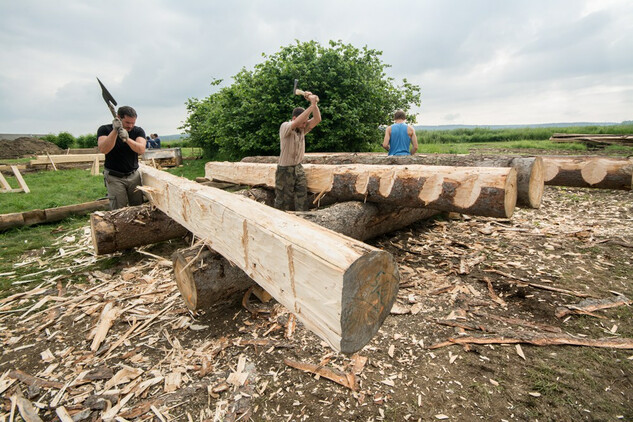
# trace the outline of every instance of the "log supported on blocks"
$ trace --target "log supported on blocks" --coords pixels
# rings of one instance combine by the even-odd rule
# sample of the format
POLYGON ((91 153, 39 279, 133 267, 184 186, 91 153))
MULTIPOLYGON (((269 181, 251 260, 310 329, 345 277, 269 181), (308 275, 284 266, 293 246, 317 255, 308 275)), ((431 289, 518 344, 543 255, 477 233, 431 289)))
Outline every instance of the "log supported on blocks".
POLYGON ((543 156, 543 160, 545 171, 545 185, 577 187, 586 187, 610 189, 630 190, 633 182, 633 158, 623 158, 596 156, 543 156))
POLYGON ((149 244, 157 243, 188 235, 188 230, 169 217, 159 209, 153 208, 148 205, 140 205, 109 211, 92 213, 91 218, 91 227, 93 247, 97 255, 107 254, 149 244))
MULTIPOLYGON (((517 171, 513 168, 456 167, 415 165, 399 166, 373 165, 314 165, 306 164, 304 167, 309 191, 332 197, 341 202, 355 200, 389 204, 407 207, 423 207, 442 211, 457 212, 467 214, 506 218, 511 216, 515 208, 517 196, 517 171)), ((205 176, 209 179, 244 184, 274 187, 276 165, 270 164, 218 162, 208 162, 205 166, 205 176)))
MULTIPOLYGON (((531 208, 539 208, 541 203, 544 189, 544 171, 542 159, 538 157, 521 157, 486 155, 464 154, 418 154, 411 156, 389 156, 382 153, 306 153, 302 163, 309 164, 327 164, 331 165, 352 164, 395 165, 429 165, 471 167, 514 167, 517 171, 517 204, 523 206, 531 208)), ((278 156, 254 156, 244 158, 241 162, 258 163, 278 163, 278 156)))
POLYGON ((144 184, 143 188, 150 197, 153 204, 204 241, 237 266, 287 308, 307 327, 337 350, 346 353, 352 353, 360 349, 373 337, 388 314, 396 298, 399 278, 394 258, 388 253, 281 211, 257 203, 246 198, 192 182, 141 164, 140 169, 144 184))
MULTIPOLYGON (((195 246, 176 251, 172 257, 176 282, 188 308, 192 310, 204 310, 215 304, 232 296, 237 292, 244 291, 253 285, 253 281, 244 271, 233 265, 219 254, 206 247, 195 246)), ((365 240, 403 228, 417 221, 430 218, 439 213, 437 211, 419 208, 399 208, 380 206, 375 204, 356 202, 344 202, 314 211, 295 213, 298 215, 321 226, 360 240, 365 240)))

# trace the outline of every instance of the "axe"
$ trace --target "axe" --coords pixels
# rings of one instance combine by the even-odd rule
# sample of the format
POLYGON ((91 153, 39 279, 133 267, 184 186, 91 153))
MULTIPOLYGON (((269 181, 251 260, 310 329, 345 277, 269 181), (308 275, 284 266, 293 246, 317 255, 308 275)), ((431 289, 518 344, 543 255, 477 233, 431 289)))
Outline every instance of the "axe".
POLYGON ((100 81, 98 77, 97 78, 102 91, 102 96, 106 103, 112 114, 113 118, 117 118, 116 112, 114 107, 118 105, 116 101, 108 91, 101 81, 100 81))
POLYGON ((293 94, 294 95, 300 95, 307 99, 307 95, 306 95, 305 91, 298 89, 297 88, 298 83, 298 79, 294 79, 293 94))

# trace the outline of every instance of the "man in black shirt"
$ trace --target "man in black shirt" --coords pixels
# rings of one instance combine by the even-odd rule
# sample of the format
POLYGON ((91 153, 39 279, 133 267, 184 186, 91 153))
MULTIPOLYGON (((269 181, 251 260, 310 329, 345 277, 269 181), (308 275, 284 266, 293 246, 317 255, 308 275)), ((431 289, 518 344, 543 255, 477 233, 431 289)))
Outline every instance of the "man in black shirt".
POLYGON ((131 205, 140 205, 143 201, 143 195, 141 191, 136 189, 141 183, 141 177, 138 171, 138 155, 144 153, 146 148, 146 136, 144 131, 141 127, 135 126, 137 114, 133 107, 123 106, 117 110, 117 116, 111 124, 100 126, 97 133, 99 151, 105 154, 104 177, 111 209, 116 209, 131 205))

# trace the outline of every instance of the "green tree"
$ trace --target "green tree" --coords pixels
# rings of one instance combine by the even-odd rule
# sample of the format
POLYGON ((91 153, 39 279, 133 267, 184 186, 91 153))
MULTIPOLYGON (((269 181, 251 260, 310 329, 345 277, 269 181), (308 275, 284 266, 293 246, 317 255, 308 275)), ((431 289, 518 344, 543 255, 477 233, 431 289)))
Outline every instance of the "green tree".
MULTIPOLYGON (((327 47, 315 42, 297 42, 265 58, 251 70, 243 69, 233 77, 234 83, 203 99, 189 99, 186 104, 188 116, 182 128, 190 134, 192 143, 203 148, 211 158, 238 159, 246 155, 279 154, 279 126, 284 121, 289 120, 293 107, 309 105, 306 100, 291 93, 294 79, 299 79, 299 89, 312 91, 320 97, 320 107, 323 120, 307 137, 306 151, 364 151, 372 149, 382 141, 381 125, 389 124, 396 108, 408 112, 413 105, 420 106, 420 87, 403 80, 399 87, 384 71, 391 66, 380 61, 381 52, 364 47, 360 49, 340 41, 330 41, 327 47)), ((217 86, 223 81, 215 79, 210 85, 217 86)), ((412 122, 415 116, 407 116, 412 122)))
POLYGON ((97 146, 98 145, 97 138, 96 134, 85 134, 87 135, 82 135, 78 137, 77 136, 76 142, 78 147, 83 148, 92 148, 97 146))

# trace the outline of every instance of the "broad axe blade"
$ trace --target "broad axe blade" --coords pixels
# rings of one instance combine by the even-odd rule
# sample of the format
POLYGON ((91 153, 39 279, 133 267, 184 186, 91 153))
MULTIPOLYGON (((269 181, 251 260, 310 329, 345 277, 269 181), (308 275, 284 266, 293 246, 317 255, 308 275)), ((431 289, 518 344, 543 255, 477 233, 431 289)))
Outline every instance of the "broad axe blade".
POLYGON ((292 92, 293 95, 296 95, 297 87, 298 83, 298 79, 294 79, 294 84, 292 92))
POLYGON ((97 78, 98 82, 101 87, 102 91, 102 96, 106 103, 110 109, 114 117, 116 117, 114 109, 114 106, 118 106, 116 101, 103 84, 99 79, 97 76, 97 78))

